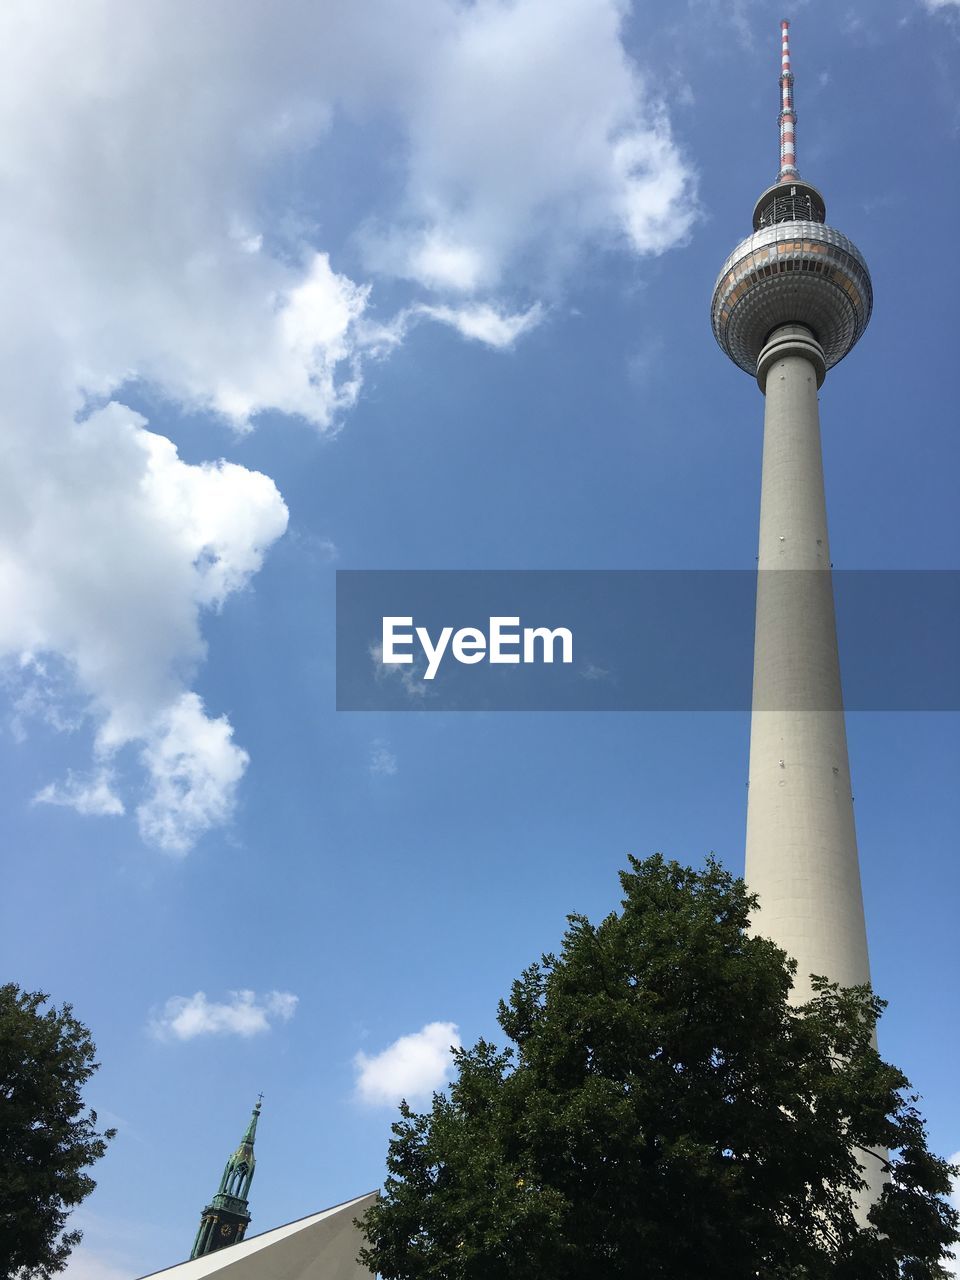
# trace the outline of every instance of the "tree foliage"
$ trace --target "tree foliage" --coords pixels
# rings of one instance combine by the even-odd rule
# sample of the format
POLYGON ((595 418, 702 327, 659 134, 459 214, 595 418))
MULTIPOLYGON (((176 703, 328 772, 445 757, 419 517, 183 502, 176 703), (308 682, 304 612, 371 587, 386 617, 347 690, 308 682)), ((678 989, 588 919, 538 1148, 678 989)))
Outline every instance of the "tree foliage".
POLYGON ((501 1050, 484 1040, 455 1054, 455 1079, 423 1115, 403 1104, 390 1146, 385 1194, 361 1221, 367 1244, 360 1259, 388 1280, 616 1280, 621 1277, 793 1280, 930 1280, 947 1275, 940 1260, 957 1237, 957 1215, 947 1202, 953 1168, 927 1150, 925 1130, 906 1077, 875 1052, 873 1032, 882 1004, 867 987, 844 990, 819 980, 811 1003, 797 1009, 788 1003, 795 966, 773 942, 750 933, 751 894, 711 858, 699 873, 655 856, 622 872, 623 908, 597 925, 571 915, 559 956, 546 955, 516 981, 497 1018, 511 1045, 501 1050), (855 1216, 855 1196, 863 1184, 860 1162, 879 1158, 889 1151, 887 1187, 865 1226, 855 1216))
POLYGON ((85 1170, 103 1155, 114 1130, 96 1131, 97 1113, 85 1109, 80 1091, 97 1068, 94 1045, 87 1028, 73 1017, 71 1006, 43 1008, 49 996, 41 992, 25 992, 13 983, 0 986, 0 1279, 23 1276, 45 1278, 62 1270, 81 1233, 64 1229, 69 1210, 81 1202, 96 1185, 85 1170))

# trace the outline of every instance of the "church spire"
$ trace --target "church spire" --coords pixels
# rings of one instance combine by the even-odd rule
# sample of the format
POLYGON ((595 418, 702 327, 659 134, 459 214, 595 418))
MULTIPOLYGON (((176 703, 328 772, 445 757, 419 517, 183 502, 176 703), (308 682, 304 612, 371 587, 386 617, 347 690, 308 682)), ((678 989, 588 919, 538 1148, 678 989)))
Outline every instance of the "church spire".
POLYGON ((251 1218, 248 1203, 250 1189, 255 1169, 254 1143, 262 1104, 262 1093, 257 1101, 240 1144, 227 1161, 218 1191, 210 1203, 204 1208, 190 1259, 200 1257, 243 1239, 251 1218))
POLYGON ((254 1108, 241 1144, 249 1146, 252 1154, 252 1149, 255 1139, 258 1119, 260 1114, 263 1094, 260 1094, 254 1108))

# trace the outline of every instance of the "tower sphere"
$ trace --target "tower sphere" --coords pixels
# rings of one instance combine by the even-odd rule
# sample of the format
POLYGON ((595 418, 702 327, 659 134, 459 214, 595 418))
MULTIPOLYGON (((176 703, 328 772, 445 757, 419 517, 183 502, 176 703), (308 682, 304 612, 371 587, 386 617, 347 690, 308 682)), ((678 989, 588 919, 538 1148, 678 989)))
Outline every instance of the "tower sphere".
POLYGON ((791 219, 762 226, 738 245, 724 263, 714 289, 711 311, 713 332, 723 351, 741 368, 755 376, 758 357, 771 332, 784 324, 801 324, 809 328, 823 349, 827 369, 847 355, 866 329, 872 309, 872 287, 868 268, 859 250, 846 236, 816 220, 791 219))

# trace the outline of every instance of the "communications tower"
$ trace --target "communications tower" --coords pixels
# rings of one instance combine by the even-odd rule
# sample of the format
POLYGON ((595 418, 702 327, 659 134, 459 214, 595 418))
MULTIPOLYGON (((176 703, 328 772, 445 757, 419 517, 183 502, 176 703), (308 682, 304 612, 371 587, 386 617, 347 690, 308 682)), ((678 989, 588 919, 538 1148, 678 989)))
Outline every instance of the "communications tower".
MULTIPOLYGON (((717 342, 733 362, 756 379, 765 398, 753 692, 750 746, 745 879, 760 899, 756 927, 798 962, 793 998, 800 1003, 811 996, 810 975, 822 975, 845 986, 868 983, 870 976, 842 699, 822 466, 818 395, 828 370, 850 352, 865 330, 872 310, 872 282, 862 254, 846 236, 826 225, 824 196, 801 178, 796 163, 794 104, 788 21, 781 22, 780 167, 776 182, 761 194, 753 210, 753 233, 738 244, 721 269, 712 298, 712 325, 717 342)), ((868 1156, 863 1173, 868 1182, 861 1209, 880 1194, 881 1159, 868 1156)))

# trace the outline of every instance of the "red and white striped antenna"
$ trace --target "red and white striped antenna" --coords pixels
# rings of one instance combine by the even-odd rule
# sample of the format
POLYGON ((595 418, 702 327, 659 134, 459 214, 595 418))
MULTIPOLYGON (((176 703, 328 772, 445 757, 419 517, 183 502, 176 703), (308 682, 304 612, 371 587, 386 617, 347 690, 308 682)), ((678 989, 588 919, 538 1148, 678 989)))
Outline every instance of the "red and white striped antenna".
POLYGON ((794 77, 791 69, 789 39, 789 21, 785 19, 781 21, 781 38, 782 42, 780 82, 781 90, 781 108, 779 116, 780 144, 780 167, 777 182, 786 183, 797 181, 800 177, 796 164, 796 142, 795 138, 796 120, 793 97, 793 87, 794 77))

